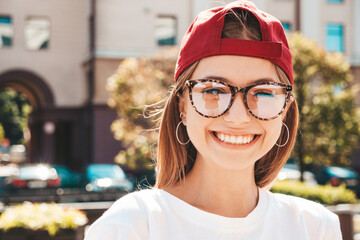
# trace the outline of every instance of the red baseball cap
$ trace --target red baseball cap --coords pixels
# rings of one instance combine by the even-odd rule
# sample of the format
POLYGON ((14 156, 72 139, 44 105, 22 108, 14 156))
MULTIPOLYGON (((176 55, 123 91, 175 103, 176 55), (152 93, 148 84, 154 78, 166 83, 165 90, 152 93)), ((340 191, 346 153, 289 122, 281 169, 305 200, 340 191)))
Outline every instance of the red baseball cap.
POLYGON ((279 66, 287 75, 292 85, 293 83, 293 73, 292 58, 291 54, 284 30, 280 21, 271 15, 260 10, 251 2, 247 1, 236 1, 224 6, 211 9, 201 12, 193 22, 182 40, 181 47, 175 70, 175 82, 184 70, 193 63, 203 58, 218 55, 238 55, 262 58, 267 60, 279 66), (256 17, 259 23, 262 36, 262 41, 249 40, 225 38, 221 38, 224 21, 226 13, 233 9, 242 9, 250 12, 256 17))

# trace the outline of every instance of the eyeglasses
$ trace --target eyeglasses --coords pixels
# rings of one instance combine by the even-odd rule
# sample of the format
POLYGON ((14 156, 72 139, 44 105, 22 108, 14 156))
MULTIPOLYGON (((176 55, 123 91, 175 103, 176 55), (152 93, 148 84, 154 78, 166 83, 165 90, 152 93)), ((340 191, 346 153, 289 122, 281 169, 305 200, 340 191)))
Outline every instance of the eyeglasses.
POLYGON ((225 114, 231 107, 234 101, 236 93, 240 92, 243 96, 244 103, 249 113, 256 118, 262 120, 269 120, 274 119, 280 115, 284 110, 290 98, 290 93, 292 90, 292 86, 284 83, 276 82, 261 82, 242 88, 233 86, 218 80, 210 79, 200 79, 196 80, 190 80, 186 81, 186 85, 189 89, 190 100, 192 105, 199 114, 205 117, 212 118, 216 118, 225 114))

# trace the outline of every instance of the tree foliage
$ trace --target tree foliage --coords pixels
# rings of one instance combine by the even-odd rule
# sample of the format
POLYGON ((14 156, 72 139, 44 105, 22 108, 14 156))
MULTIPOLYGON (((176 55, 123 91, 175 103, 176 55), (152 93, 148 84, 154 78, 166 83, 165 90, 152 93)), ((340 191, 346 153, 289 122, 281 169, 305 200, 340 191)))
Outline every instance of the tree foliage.
POLYGON ((5 136, 5 133, 3 128, 1 124, 0 125, 0 143, 1 143, 5 136))
POLYGON ((171 51, 155 58, 145 58, 137 59, 133 58, 125 59, 120 65, 116 73, 109 78, 107 82, 107 90, 111 92, 111 97, 108 102, 109 106, 117 110, 118 117, 112 124, 111 129, 114 133, 114 137, 122 143, 123 148, 115 158, 115 162, 122 165, 125 165, 136 173, 148 170, 153 169, 154 145, 157 139, 157 132, 152 130, 156 125, 153 118, 144 118, 144 107, 162 101, 165 97, 170 85, 173 83, 173 74, 176 60, 172 49, 171 51))
POLYGON ((315 43, 305 38, 301 34, 297 33, 290 36, 289 42, 293 57, 295 92, 296 97, 299 107, 300 116, 299 133, 298 138, 293 155, 300 160, 300 163, 307 163, 312 162, 321 164, 346 165, 350 164, 349 157, 356 147, 358 146, 360 133, 359 114, 355 106, 355 90, 349 70, 349 65, 345 60, 342 54, 333 52, 329 53, 315 43))
POLYGON ((0 123, 3 127, 5 134, 6 138, 10 139, 11 144, 18 144, 23 143, 24 139, 23 131, 27 126, 27 117, 31 110, 31 107, 25 97, 21 94, 13 90, 0 91, 0 123))

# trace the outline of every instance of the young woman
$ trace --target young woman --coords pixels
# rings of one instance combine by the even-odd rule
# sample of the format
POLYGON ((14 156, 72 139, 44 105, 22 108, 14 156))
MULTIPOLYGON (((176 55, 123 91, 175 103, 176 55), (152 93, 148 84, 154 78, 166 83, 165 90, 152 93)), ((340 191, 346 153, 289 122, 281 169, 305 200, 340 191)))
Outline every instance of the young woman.
POLYGON ((120 239, 262 239, 336 240, 341 239, 338 217, 319 204, 299 198, 269 192, 268 189, 287 160, 294 145, 297 129, 298 115, 296 102, 292 93, 293 77, 291 55, 284 31, 279 21, 270 15, 257 9, 250 1, 236 1, 225 6, 204 11, 196 18, 183 39, 175 72, 175 85, 170 94, 163 111, 159 137, 157 163, 157 179, 155 188, 132 193, 120 199, 99 219, 90 228, 86 235, 86 240, 105 239, 109 240, 120 239))

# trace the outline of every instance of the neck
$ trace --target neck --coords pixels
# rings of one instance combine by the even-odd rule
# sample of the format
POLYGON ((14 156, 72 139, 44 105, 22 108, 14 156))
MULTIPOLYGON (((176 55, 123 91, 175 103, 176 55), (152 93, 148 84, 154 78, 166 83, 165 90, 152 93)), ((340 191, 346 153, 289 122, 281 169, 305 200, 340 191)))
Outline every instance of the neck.
POLYGON ((186 176, 184 181, 174 186, 164 189, 175 196, 196 207, 205 211, 227 217, 245 217, 256 207, 258 199, 258 189, 255 183, 254 174, 254 165, 242 170, 233 170, 216 167, 216 168, 206 165, 201 159, 197 159, 193 168, 186 176))

